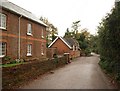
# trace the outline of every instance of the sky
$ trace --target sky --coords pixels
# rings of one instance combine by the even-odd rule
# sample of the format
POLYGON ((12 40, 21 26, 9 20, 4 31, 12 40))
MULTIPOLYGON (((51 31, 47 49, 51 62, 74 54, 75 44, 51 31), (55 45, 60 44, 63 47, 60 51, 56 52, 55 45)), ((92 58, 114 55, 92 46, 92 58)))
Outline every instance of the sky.
POLYGON ((86 28, 88 29, 88 32, 92 33, 90 34, 95 34, 98 32, 96 31, 98 24, 99 26, 99 22, 101 22, 101 19, 107 14, 105 13, 109 13, 114 5, 115 0, 7 0, 11 2, 12 2, 17 5, 31 12, 38 17, 38 18, 42 16, 47 18, 54 26, 58 28, 58 34, 59 36, 63 36, 67 28, 71 28, 72 22, 74 22, 80 20, 80 27, 81 29, 86 28))

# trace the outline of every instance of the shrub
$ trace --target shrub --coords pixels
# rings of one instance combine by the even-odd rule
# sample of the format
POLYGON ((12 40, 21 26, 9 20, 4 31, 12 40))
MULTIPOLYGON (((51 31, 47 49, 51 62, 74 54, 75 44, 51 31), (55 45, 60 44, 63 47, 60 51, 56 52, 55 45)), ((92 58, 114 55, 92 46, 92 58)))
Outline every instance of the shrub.
POLYGON ((5 64, 10 63, 11 59, 11 57, 10 56, 6 56, 2 58, 2 64, 5 64))
POLYGON ((88 49, 84 49, 86 50, 84 51, 86 56, 90 56, 91 52, 90 49, 86 48, 88 49))
MULTIPOLYGON (((111 13, 107 14, 98 27, 98 34, 99 40, 98 38, 99 46, 99 51, 100 55, 102 58, 100 62, 101 67, 105 69, 108 73, 109 72, 113 73, 116 79, 119 80, 120 78, 119 72, 120 74, 120 72, 115 69, 116 64, 117 62, 120 66, 120 2, 117 2, 115 6, 111 11, 111 13)), ((120 67, 118 68, 119 70, 120 68, 120 67)))

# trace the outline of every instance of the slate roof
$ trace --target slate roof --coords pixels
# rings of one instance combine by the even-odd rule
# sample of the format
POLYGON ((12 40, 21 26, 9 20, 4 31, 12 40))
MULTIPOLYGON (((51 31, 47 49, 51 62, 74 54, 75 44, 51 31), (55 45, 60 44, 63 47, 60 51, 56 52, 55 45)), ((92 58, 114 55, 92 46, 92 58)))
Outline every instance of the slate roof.
POLYGON ((23 16, 27 18, 36 22, 45 26, 48 26, 45 24, 36 17, 35 15, 28 11, 16 5, 11 2, 10 2, 7 0, 0 0, 0 6, 2 6, 2 7, 11 11, 18 14, 23 16))
POLYGON ((79 43, 77 42, 78 41, 72 38, 63 38, 59 36, 48 46, 49 48, 59 39, 61 39, 71 50, 73 47, 73 45, 75 45, 79 47, 79 43))
POLYGON ((63 38, 65 42, 66 40, 67 44, 68 44, 72 47, 74 46, 72 45, 77 45, 78 46, 79 45, 77 41, 75 39, 71 38, 63 38))

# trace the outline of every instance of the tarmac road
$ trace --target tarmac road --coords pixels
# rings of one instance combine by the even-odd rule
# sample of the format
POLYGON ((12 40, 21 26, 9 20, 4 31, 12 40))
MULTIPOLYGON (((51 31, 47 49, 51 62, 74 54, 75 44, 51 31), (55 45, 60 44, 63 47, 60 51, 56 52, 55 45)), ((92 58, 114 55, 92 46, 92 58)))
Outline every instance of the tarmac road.
POLYGON ((54 73, 48 73, 37 79, 32 82, 29 83, 22 87, 22 89, 114 89, 114 86, 113 86, 105 75, 100 68, 98 64, 99 58, 99 56, 95 55, 94 56, 88 57, 80 57, 74 60, 73 61, 73 62, 61 68, 54 70, 54 73))

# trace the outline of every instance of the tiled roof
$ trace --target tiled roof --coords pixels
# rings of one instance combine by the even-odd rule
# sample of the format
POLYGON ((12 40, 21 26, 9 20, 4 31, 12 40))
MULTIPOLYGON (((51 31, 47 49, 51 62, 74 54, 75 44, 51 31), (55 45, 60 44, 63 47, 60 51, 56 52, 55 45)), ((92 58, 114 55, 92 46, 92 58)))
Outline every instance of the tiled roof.
POLYGON ((36 22, 45 26, 48 26, 45 24, 36 17, 35 15, 28 11, 12 3, 7 0, 1 0, 0 2, 0 6, 2 6, 2 7, 14 12, 27 18, 36 22))

